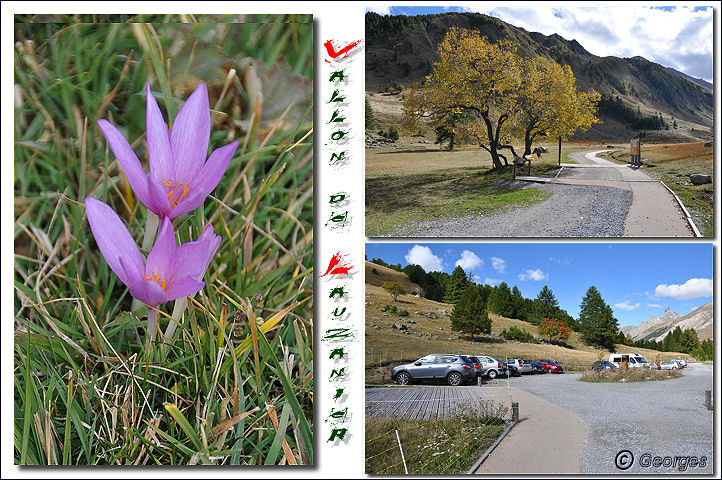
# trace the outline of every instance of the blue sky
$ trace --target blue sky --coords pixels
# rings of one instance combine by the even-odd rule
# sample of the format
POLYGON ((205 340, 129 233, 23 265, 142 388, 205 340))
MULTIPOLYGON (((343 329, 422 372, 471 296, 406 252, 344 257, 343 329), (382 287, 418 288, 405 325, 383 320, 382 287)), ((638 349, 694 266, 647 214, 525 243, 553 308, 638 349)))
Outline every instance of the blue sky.
POLYGON ((712 300, 713 253, 711 244, 654 243, 650 244, 611 243, 366 243, 367 259, 380 258, 390 264, 420 264, 428 271, 441 271, 450 273, 458 263, 480 283, 497 284, 504 281, 511 286, 517 285, 525 297, 535 298, 545 284, 552 289, 561 307, 574 317, 578 316, 580 303, 590 285, 596 286, 607 303, 612 306, 621 326, 639 324, 654 315, 661 315, 667 306, 682 316, 712 300))
POLYGON ((576 39, 588 52, 599 56, 642 57, 665 66, 671 67, 697 78, 702 78, 709 82, 713 80, 713 8, 709 6, 665 6, 653 7, 618 5, 594 7, 578 7, 572 2, 540 3, 532 6, 498 2, 487 2, 482 4, 459 7, 399 7, 393 6, 371 7, 367 9, 381 14, 406 15, 415 15, 456 11, 473 11, 493 16, 518 27, 548 35, 556 33, 568 40, 576 39))

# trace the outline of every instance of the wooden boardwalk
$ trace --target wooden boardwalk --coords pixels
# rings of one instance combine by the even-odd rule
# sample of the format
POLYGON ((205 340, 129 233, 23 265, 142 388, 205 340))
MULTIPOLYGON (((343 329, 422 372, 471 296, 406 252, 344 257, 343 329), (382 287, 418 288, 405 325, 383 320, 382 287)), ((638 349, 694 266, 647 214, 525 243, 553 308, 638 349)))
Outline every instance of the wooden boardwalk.
POLYGON ((472 386, 408 386, 402 387, 367 388, 365 392, 366 405, 365 409, 367 417, 416 420, 432 420, 456 415, 460 411, 468 411, 481 408, 483 404, 489 400, 482 387, 472 386))

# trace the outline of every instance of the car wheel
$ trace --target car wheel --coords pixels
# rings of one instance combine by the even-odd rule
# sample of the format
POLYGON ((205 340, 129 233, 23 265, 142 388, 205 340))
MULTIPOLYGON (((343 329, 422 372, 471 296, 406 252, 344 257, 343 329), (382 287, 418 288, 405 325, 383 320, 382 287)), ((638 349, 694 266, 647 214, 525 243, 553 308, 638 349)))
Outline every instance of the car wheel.
POLYGON ((457 386, 461 385, 462 381, 462 377, 461 374, 455 372, 451 372, 447 377, 447 381, 448 385, 453 386, 457 386))
POLYGON ((401 372, 397 375, 396 379, 396 383, 399 385, 409 385, 411 380, 410 375, 406 372, 401 372))
POLYGON ((492 369, 487 372, 488 377, 493 380, 494 379, 497 377, 497 373, 496 370, 492 369))

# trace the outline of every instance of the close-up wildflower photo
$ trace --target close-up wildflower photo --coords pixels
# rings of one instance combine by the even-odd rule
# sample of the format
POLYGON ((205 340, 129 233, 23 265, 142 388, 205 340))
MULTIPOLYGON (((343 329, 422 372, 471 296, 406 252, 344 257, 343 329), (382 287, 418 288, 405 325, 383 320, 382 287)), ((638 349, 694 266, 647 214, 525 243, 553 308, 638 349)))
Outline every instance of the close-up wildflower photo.
POLYGON ((313 19, 311 15, 14 15, 14 457, 15 465, 314 465, 313 268, 313 19))

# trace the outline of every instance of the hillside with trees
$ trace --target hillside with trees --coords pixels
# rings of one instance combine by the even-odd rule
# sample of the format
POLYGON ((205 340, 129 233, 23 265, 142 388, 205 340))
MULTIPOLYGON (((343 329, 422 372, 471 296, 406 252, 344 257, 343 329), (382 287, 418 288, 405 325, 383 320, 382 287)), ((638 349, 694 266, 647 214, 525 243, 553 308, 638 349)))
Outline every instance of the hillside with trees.
MULTIPOLYGON (((553 61, 562 68, 570 68, 580 92, 594 90, 603 96, 599 111, 601 120, 585 131, 579 129, 572 139, 628 139, 643 132, 652 137, 690 141, 711 138, 714 113, 713 91, 705 83, 640 57, 626 58, 594 56, 575 40, 567 40, 556 34, 547 36, 536 32, 530 32, 492 17, 475 13, 452 13, 412 16, 382 16, 369 11, 366 15, 366 87, 369 92, 401 91, 424 80, 433 72, 434 64, 444 60, 438 50, 450 30, 462 29, 475 31, 492 45, 513 45, 518 54, 531 62, 553 61)), ((454 130, 463 121, 464 110, 442 112, 435 126, 439 137, 454 142, 454 130)))

